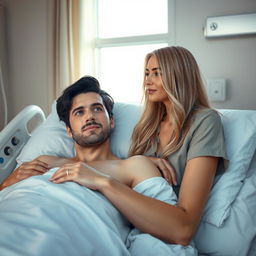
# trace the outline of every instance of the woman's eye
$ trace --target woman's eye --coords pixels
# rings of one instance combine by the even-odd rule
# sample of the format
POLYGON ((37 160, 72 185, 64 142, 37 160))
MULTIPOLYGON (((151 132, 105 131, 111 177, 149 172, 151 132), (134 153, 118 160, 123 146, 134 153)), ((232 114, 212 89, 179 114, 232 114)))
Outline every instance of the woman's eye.
POLYGON ((154 76, 161 76, 161 73, 160 72, 156 72, 155 71, 154 76))
MULTIPOLYGON (((155 72, 151 74, 152 78, 154 75, 156 77, 161 76, 161 73, 159 72, 155 72)), ((145 73, 145 78, 147 78, 151 75, 149 73, 145 73)))

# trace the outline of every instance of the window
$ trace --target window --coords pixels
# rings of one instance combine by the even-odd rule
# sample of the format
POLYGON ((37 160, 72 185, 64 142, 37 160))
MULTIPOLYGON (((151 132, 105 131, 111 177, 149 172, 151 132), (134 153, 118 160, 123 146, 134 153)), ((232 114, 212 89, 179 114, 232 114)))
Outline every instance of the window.
MULTIPOLYGON (((95 35, 92 46, 94 49, 93 54, 94 66, 93 70, 95 75, 100 81, 102 88, 111 94, 116 102, 140 102, 142 98, 142 85, 144 62, 145 55, 155 49, 169 45, 174 43, 174 0, 97 0, 94 10, 96 14, 95 22, 92 24, 97 24, 95 35)), ((82 66, 86 65, 81 60, 82 66)))

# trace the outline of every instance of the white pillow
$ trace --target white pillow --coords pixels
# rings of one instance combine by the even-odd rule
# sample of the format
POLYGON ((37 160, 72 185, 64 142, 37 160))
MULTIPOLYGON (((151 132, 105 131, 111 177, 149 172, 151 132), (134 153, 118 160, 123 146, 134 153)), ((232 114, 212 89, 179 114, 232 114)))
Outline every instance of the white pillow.
POLYGON ((54 101, 52 105, 52 109, 50 114, 47 118, 45 122, 32 132, 32 134, 29 140, 22 150, 20 154, 17 158, 18 167, 21 163, 30 161, 41 155, 53 155, 63 157, 73 157, 75 153, 74 144, 73 139, 67 135, 65 123, 60 121, 59 120, 56 109, 56 101, 54 101))
POLYGON ((127 158, 129 149, 131 136, 134 128, 139 119, 141 112, 142 109, 140 105, 120 103, 115 103, 113 111, 115 123, 115 127, 110 139, 111 139, 111 149, 114 154, 120 158, 127 158))
MULTIPOLYGON (((248 168, 256 148, 256 111, 244 110, 219 110, 222 114, 221 118, 223 122, 227 153, 230 160, 228 169, 220 178, 211 191, 210 197, 206 206, 202 221, 215 225, 217 227, 221 226, 229 215, 231 205, 241 188, 243 180, 245 179, 248 168)), ((19 164, 25 161, 30 161, 41 155, 53 155, 66 157, 70 157, 74 156, 74 144, 72 139, 67 135, 64 123, 59 121, 56 110, 56 103, 54 102, 52 106, 52 111, 46 120, 32 135, 32 136, 21 152, 17 160, 19 164)), ((122 103, 115 103, 114 111, 115 127, 111 137, 111 149, 114 154, 121 158, 126 158, 127 156, 130 143, 130 138, 134 127, 138 120, 141 113, 141 106, 122 103)))
POLYGON ((229 166, 225 173, 220 178, 211 191, 209 199, 204 212, 203 221, 208 222, 218 227, 224 224, 224 222, 229 215, 231 206, 240 190, 246 177, 249 166, 255 153, 256 145, 256 111, 252 110, 219 110, 222 114, 221 117, 224 129, 225 142, 227 154, 229 159, 229 166))
POLYGON ((230 255, 235 256, 248 255, 254 256, 256 251, 256 227, 256 177, 256 163, 254 163, 254 168, 250 169, 251 175, 245 179, 241 188, 235 200, 230 208, 229 216, 224 223, 226 224, 219 227, 209 224, 205 222, 201 222, 195 237, 195 243, 200 255, 230 255))
MULTIPOLYGON (((59 120, 56 109, 56 101, 54 101, 52 105, 52 109, 50 114, 47 118, 45 122, 34 131, 32 132, 32 136, 22 150, 17 159, 18 166, 24 162, 30 161, 41 155, 53 155, 63 157, 74 157, 75 152, 73 139, 67 135, 65 123, 59 120)), ((113 111, 115 120, 115 127, 111 135, 111 151, 117 156, 121 158, 126 158, 128 154, 130 139, 133 129, 139 118, 140 114, 140 106, 136 105, 121 103, 115 103, 113 111)))

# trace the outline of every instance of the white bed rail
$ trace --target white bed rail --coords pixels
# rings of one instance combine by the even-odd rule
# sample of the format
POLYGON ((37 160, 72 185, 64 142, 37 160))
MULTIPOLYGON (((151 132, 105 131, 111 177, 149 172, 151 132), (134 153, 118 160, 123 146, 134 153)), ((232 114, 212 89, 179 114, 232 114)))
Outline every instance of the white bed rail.
POLYGON ((23 147, 31 136, 30 132, 28 130, 28 124, 35 116, 37 119, 37 126, 45 121, 45 117, 44 113, 41 108, 35 105, 31 105, 26 107, 13 119, 10 122, 0 133, 0 183, 12 172, 16 165, 16 159, 20 152, 23 147))

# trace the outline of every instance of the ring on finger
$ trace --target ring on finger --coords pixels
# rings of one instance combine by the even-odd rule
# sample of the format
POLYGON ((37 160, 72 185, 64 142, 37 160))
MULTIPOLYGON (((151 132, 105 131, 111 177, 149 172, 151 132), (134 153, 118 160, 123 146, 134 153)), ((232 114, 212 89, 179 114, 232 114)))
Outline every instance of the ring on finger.
POLYGON ((66 170, 66 175, 69 176, 69 169, 66 170))

